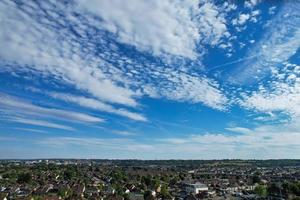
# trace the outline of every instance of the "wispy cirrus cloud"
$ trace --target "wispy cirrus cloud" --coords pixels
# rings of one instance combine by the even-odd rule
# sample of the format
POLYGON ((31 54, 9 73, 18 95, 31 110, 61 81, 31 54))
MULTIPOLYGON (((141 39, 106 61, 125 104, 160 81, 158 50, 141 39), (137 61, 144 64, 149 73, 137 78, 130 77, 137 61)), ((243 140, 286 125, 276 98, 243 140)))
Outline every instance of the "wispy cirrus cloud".
MULTIPOLYGON (((23 124, 38 126, 50 128, 61 129, 69 131, 75 131, 75 129, 69 126, 59 124, 47 121, 41 120, 28 119, 20 118, 8 118, 9 121, 11 121, 23 124)), ((37 130, 36 131, 37 133, 37 130)))
POLYGON ((184 102, 197 103, 201 103, 210 107, 221 110, 224 110, 229 99, 225 96, 220 88, 220 85, 215 81, 211 79, 204 77, 200 77, 181 72, 180 73, 168 70, 168 73, 161 74, 162 78, 160 81, 161 87, 156 87, 155 84, 156 82, 145 86, 149 86, 151 92, 156 92, 154 98, 158 96, 160 98, 164 97, 168 99, 173 100, 184 102))
POLYGON ((241 133, 239 134, 243 133, 246 134, 250 132, 251 132, 251 130, 247 128, 243 127, 229 127, 225 129, 236 133, 241 133))
POLYGON ((111 132, 113 132, 113 133, 118 135, 125 136, 132 136, 136 135, 136 133, 128 131, 116 130, 111 132))
POLYGON ((300 24, 299 15, 300 11, 299 6, 295 5, 291 2, 286 2, 281 9, 268 25, 263 37, 256 43, 255 47, 250 49, 246 57, 258 55, 255 59, 245 61, 237 70, 233 70, 232 76, 230 76, 230 81, 238 83, 244 83, 250 80, 256 79, 260 79, 264 76, 271 71, 271 67, 275 66, 279 67, 282 63, 288 61, 296 53, 300 46, 300 24))
POLYGON ((47 131, 38 129, 27 128, 15 127, 14 128, 14 129, 27 132, 31 132, 42 133, 49 133, 47 131))
MULTIPOLYGON (((40 106, 35 105, 25 100, 25 101, 8 95, 2 94, 0 94, 0 111, 1 111, 10 117, 11 116, 25 116, 27 117, 32 116, 37 118, 40 117, 53 119, 57 120, 77 122, 86 123, 100 123, 104 121, 102 118, 92 116, 87 114, 59 109, 53 108, 48 108, 40 106)), ((30 123, 30 121, 27 122, 30 123)), ((34 123, 33 121, 32 124, 34 123)))
POLYGON ((118 150, 131 151, 141 150, 145 151, 145 150, 149 151, 153 150, 153 146, 149 144, 144 144, 134 141, 136 140, 123 138, 123 139, 117 138, 119 139, 110 139, 79 137, 50 137, 38 142, 39 143, 53 146, 57 147, 61 147, 70 145, 74 145, 76 146, 93 148, 97 150, 102 149, 118 150))
POLYGON ((81 106, 97 110, 115 114, 134 120, 139 121, 147 121, 146 117, 142 115, 137 113, 131 112, 123 108, 121 108, 117 109, 110 105, 102 102, 98 100, 81 96, 77 96, 69 94, 66 94, 54 92, 49 92, 51 93, 47 93, 53 98, 62 100, 68 102, 75 103, 81 106))

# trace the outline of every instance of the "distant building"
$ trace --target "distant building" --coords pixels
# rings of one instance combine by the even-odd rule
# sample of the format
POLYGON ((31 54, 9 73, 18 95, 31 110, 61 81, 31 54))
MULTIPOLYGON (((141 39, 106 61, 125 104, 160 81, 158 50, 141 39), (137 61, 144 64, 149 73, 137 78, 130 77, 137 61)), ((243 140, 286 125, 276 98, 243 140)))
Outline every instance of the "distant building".
POLYGON ((199 194, 199 193, 203 192, 207 192, 208 190, 208 189, 207 185, 206 185, 202 183, 197 183, 199 182, 192 184, 189 183, 185 184, 185 189, 187 193, 199 194))

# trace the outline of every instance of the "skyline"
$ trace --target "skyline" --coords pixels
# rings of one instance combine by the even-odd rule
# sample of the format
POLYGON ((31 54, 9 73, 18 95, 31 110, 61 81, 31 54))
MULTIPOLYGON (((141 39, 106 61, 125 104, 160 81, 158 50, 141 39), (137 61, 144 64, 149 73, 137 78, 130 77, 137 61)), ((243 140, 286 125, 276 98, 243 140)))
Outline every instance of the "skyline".
POLYGON ((0 159, 31 158, 88 158, 113 159, 300 159, 300 3, 296 1, 275 2, 254 0, 222 2, 210 0, 200 2, 191 0, 177 1, 105 0, 41 1, 23 1, 2 0, 0 6, 0 159))

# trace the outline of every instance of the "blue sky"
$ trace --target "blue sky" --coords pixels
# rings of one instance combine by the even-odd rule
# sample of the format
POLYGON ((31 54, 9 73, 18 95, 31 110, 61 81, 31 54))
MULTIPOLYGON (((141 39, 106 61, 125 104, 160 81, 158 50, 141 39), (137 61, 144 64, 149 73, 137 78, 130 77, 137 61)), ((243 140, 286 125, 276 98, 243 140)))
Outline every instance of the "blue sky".
POLYGON ((261 1, 257 0, 235 1, 197 1, 193 0, 173 1, 120 0, 26 1, 1 0, 0 8, 0 158, 117 158, 160 159, 213 159, 234 158, 255 159, 282 158, 300 158, 300 4, 296 1, 261 1))

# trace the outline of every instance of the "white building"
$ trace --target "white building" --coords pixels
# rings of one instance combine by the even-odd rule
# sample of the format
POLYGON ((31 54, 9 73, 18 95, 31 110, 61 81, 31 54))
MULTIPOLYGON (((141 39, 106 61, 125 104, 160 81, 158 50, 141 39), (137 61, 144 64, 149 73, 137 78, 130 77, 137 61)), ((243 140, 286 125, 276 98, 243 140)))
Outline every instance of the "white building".
POLYGON ((201 183, 197 183, 199 182, 192 184, 186 184, 186 185, 185 189, 187 193, 192 193, 197 194, 201 192, 207 192, 208 190, 208 188, 205 184, 201 183))

